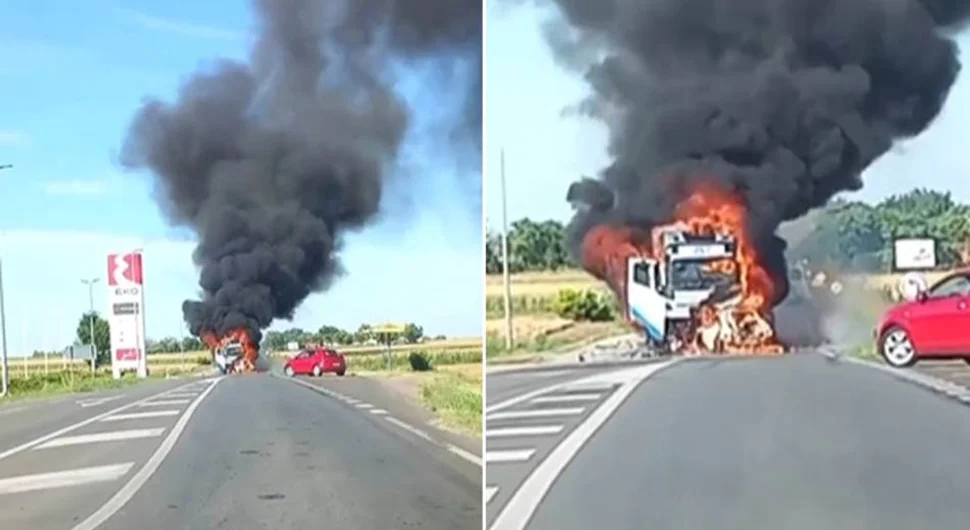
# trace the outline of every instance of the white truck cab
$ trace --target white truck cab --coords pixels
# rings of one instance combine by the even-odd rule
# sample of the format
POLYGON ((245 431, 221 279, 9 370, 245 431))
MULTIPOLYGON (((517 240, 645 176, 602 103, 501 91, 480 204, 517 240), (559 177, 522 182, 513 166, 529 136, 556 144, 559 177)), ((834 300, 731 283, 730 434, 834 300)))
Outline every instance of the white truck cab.
POLYGON ((739 276, 734 261, 736 251, 734 239, 730 235, 693 236, 681 230, 664 230, 657 241, 662 249, 660 260, 650 257, 629 258, 627 265, 626 298, 628 318, 637 323, 645 329, 649 343, 666 349, 672 346, 674 328, 678 325, 690 324, 692 311, 720 291, 718 298, 738 294, 740 286, 739 276), (733 271, 714 270, 711 266, 715 261, 732 261, 733 271))
POLYGON ((231 373, 234 370, 236 362, 241 359, 244 353, 242 344, 238 342, 231 342, 223 347, 216 349, 214 356, 215 363, 221 374, 231 373))

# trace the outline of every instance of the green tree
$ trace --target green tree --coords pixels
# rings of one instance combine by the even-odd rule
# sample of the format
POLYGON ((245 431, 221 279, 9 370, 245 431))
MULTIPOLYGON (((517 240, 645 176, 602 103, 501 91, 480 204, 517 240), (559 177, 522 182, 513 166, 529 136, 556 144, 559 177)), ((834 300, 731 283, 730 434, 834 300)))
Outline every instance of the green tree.
POLYGON ((372 327, 368 324, 361 324, 358 328, 354 335, 354 342, 359 343, 364 343, 371 339, 374 335, 372 331, 371 332, 372 327))
POLYGON ((500 235, 495 233, 491 230, 486 231, 485 258, 486 274, 498 274, 502 273, 502 256, 501 239, 500 235))
POLYGON ((181 351, 196 351, 203 350, 204 346, 202 342, 199 338, 190 336, 181 339, 181 351))
POLYGON ((419 342, 424 335, 423 328, 415 323, 409 323, 405 325, 405 329, 403 335, 404 339, 409 343, 413 344, 419 342))
POLYGON ((97 363, 102 365, 110 362, 110 328, 108 322, 104 319, 96 312, 86 312, 80 317, 76 332, 77 343, 80 345, 86 345, 90 343, 91 320, 94 319, 94 344, 97 351, 97 363))
POLYGON ((345 345, 353 343, 354 337, 352 333, 334 326, 324 325, 318 330, 317 335, 320 341, 335 344, 340 344, 345 345))

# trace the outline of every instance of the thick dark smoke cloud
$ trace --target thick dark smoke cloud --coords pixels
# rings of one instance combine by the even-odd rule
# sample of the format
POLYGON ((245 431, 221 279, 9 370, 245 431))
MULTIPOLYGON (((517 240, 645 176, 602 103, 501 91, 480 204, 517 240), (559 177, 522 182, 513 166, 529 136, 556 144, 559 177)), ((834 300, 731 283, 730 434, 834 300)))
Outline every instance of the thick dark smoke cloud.
POLYGON ((599 181, 617 195, 613 209, 581 209, 569 227, 572 246, 577 255, 581 238, 593 224, 606 221, 647 228, 666 219, 696 179, 714 178, 743 193, 750 209, 752 229, 763 256, 788 293, 784 279, 784 241, 773 233, 782 221, 797 218, 840 192, 862 187, 861 172, 891 147, 894 141, 920 134, 937 116, 960 69, 957 46, 943 31, 961 27, 970 11, 970 0, 552 0, 564 16, 544 29, 561 64, 581 69, 593 92, 581 108, 609 125, 611 165, 586 190, 592 190, 599 181))
MULTIPOLYGON (((200 241, 193 257, 200 268, 201 301, 185 301, 183 312, 192 333, 223 333, 242 326, 257 340, 275 318, 289 318, 309 293, 326 289, 342 271, 337 257, 343 232, 363 227, 378 214, 384 184, 394 165, 413 112, 393 90, 392 72, 426 58, 454 57, 474 62, 473 71, 481 69, 481 3, 476 0, 255 0, 258 29, 249 64, 225 61, 192 76, 182 87, 174 104, 149 99, 135 115, 123 148, 122 162, 131 169, 149 169, 156 179, 158 200, 172 223, 194 229, 200 241)), ((464 112, 447 134, 476 148, 459 150, 465 156, 480 152, 481 110, 481 73, 456 86, 431 86, 433 90, 469 93, 464 112)))

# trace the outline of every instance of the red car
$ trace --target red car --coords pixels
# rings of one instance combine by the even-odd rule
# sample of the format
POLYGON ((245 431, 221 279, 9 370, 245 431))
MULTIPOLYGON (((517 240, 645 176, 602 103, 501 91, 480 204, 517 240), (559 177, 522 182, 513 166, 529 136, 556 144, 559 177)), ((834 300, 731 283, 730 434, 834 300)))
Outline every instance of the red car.
POLYGON ((332 372, 339 376, 343 376, 346 371, 346 362, 343 355, 331 349, 320 347, 306 348, 288 360, 284 366, 284 373, 290 377, 297 375, 307 375, 320 376, 324 373, 332 372))
POLYGON ((875 330, 878 351, 888 364, 896 368, 912 366, 919 360, 925 358, 950 359, 961 358, 970 365, 970 270, 963 270, 949 274, 924 291, 920 291, 915 300, 899 304, 886 312, 875 330))

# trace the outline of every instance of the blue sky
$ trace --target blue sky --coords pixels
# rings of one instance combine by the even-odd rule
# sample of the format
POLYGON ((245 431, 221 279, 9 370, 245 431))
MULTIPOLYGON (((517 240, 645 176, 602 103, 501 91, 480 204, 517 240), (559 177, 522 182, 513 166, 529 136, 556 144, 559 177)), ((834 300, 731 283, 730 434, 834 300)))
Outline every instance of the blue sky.
MULTIPOLYGON (((608 162, 606 152, 607 130, 589 119, 560 117, 562 109, 580 100, 588 91, 583 81, 555 64, 538 28, 551 11, 532 7, 508 7, 510 3, 489 0, 486 25, 486 143, 485 170, 486 212, 489 227, 498 227, 501 221, 500 150, 505 149, 508 217, 510 221, 527 216, 536 219, 556 218, 565 221, 571 216, 571 209, 564 199, 568 185, 580 175, 593 175, 608 162)), ((866 171, 864 189, 847 197, 874 201, 919 186, 951 190, 957 200, 970 202, 970 152, 966 148, 967 125, 970 121, 970 79, 965 72, 953 88, 945 110, 924 134, 898 147, 866 171)), ((964 50, 970 50, 970 36, 964 35, 959 40, 964 50)))
MULTIPOLYGON (((104 277, 105 253, 141 247, 145 253, 147 335, 154 337, 183 334, 180 303, 197 293, 191 236, 168 229, 151 197, 152 187, 146 177, 122 173, 113 161, 128 123, 143 97, 156 96, 170 100, 183 79, 205 61, 221 57, 246 58, 252 20, 248 0, 172 3, 155 0, 8 0, 0 4, 0 84, 0 164, 15 164, 13 169, 0 171, 0 195, 7 199, 0 213, 0 248, 4 262, 8 340, 11 355, 42 348, 60 349, 73 339, 78 317, 88 306, 87 289, 79 282, 82 277, 104 277)), ((471 337, 481 333, 483 304, 480 212, 455 184, 455 170, 421 134, 413 134, 405 150, 409 174, 390 183, 385 216, 367 230, 347 237, 343 258, 348 274, 331 291, 308 298, 292 324, 282 321, 273 327, 336 325, 355 329, 360 322, 417 321, 429 332, 471 337)), ((402 80, 402 87, 419 111, 415 130, 426 129, 448 103, 447 98, 431 97, 419 78, 402 80)), ((95 290, 95 306, 100 312, 105 304, 104 287, 95 290)))

